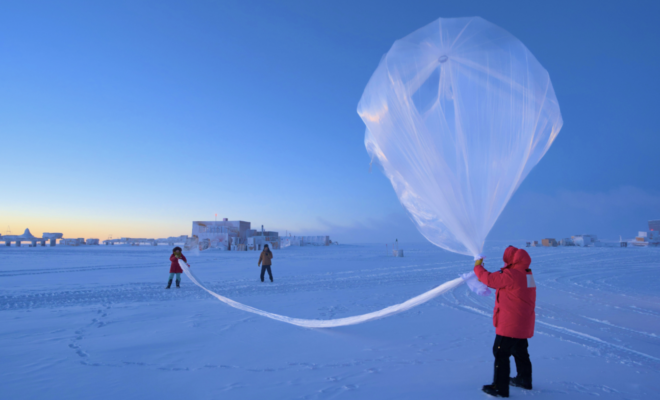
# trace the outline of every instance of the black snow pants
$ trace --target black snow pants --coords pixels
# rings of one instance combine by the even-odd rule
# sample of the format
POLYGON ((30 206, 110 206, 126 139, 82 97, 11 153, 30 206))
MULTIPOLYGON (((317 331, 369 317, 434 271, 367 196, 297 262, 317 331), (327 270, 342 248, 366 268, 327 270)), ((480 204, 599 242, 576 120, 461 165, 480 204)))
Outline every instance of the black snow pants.
POLYGON ((528 339, 518 339, 497 335, 493 347, 493 353, 495 357, 494 370, 494 377, 493 384, 500 393, 509 394, 510 358, 513 355, 516 364, 517 376, 521 381, 532 384, 532 367, 528 352, 528 339))
POLYGON ((262 282, 264 282, 264 276, 266 271, 267 271, 271 282, 273 281, 273 277, 271 269, 271 265, 262 265, 261 273, 260 277, 262 282))

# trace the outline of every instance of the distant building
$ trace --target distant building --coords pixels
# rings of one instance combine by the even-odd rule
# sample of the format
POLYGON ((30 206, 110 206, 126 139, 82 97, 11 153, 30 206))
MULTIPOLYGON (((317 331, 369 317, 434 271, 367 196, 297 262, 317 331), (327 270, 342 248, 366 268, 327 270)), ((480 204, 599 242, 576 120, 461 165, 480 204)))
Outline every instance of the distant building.
POLYGON ((49 240, 51 246, 55 246, 55 239, 63 237, 61 233, 43 233, 42 238, 38 238, 32 235, 29 229, 25 229, 24 233, 21 235, 6 235, 4 236, 0 235, 0 240, 4 241, 6 246, 10 246, 11 242, 15 242, 16 246, 20 247, 22 242, 25 241, 30 242, 30 247, 36 247, 38 242, 42 246, 46 246, 46 241, 49 240))
POLYGON ((548 238, 546 239, 542 239, 542 245, 545 247, 557 247, 558 244, 556 240, 552 238, 548 238))
POLYGON ((85 242, 86 245, 99 245, 99 239, 89 238, 91 239, 87 239, 85 242))
POLYGON ((61 233, 43 233, 42 236, 44 239, 48 239, 49 241, 49 245, 52 247, 56 245, 56 241, 57 239, 61 239, 64 235, 61 233))
POLYGON ((660 220, 651 220, 649 221, 648 222, 649 231, 660 232, 660 220))
POLYGON ((221 221, 193 221, 193 231, 192 229, 193 240, 198 242, 201 249, 210 248, 217 248, 225 250, 231 250, 231 245, 246 244, 251 223, 243 221, 229 221, 226 217, 221 221))
POLYGON ((84 238, 77 238, 73 239, 61 239, 58 245, 75 246, 85 245, 86 243, 84 238))
POLYGON ((280 238, 280 245, 282 248, 292 246, 328 246, 332 243, 328 236, 288 236, 280 238))
POLYGON ((184 246, 187 250, 198 248, 202 250, 210 248, 215 248, 223 250, 242 251, 252 250, 257 251, 263 250, 264 246, 268 245, 272 250, 290 246, 328 246, 331 242, 328 236, 292 236, 280 237, 278 232, 272 231, 266 231, 262 225, 260 230, 251 229, 251 223, 244 221, 229 221, 226 217, 221 221, 193 221, 192 237, 187 240, 184 246))
POLYGON ((148 245, 157 246, 160 244, 165 244, 170 246, 174 246, 176 244, 185 244, 188 239, 188 235, 180 235, 182 236, 156 239, 148 238, 132 238, 124 237, 117 239, 112 239, 110 238, 101 242, 106 245, 124 244, 133 246, 148 245))
POLYGON ((584 247, 590 246, 593 245, 595 246, 598 242, 597 236, 589 234, 590 235, 578 235, 572 236, 572 240, 573 240, 575 246, 584 247))
POLYGON ((280 240, 278 232, 269 231, 265 231, 259 232, 254 231, 249 233, 249 238, 248 236, 246 250, 257 250, 255 251, 263 250, 264 245, 268 244, 271 249, 280 249, 280 240))
POLYGON ((559 243, 560 246, 575 246, 573 239, 569 238, 563 238, 565 239, 561 239, 559 243))
POLYGON ((660 231, 650 231, 652 232, 639 231, 635 239, 629 242, 632 246, 641 247, 645 247, 649 246, 654 247, 660 246, 660 231))

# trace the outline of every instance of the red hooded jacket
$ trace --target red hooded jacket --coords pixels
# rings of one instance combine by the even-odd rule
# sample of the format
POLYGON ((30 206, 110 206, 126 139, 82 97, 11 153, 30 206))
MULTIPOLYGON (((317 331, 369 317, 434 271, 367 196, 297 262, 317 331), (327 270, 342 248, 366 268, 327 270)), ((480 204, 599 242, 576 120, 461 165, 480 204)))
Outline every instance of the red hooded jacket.
MULTIPOLYGON (((183 271, 178 261, 179 260, 173 253, 170 258, 171 264, 170 273, 183 273, 183 271)), ((181 253, 181 258, 184 262, 188 262, 187 261, 186 257, 182 254, 181 253)))
POLYGON ((506 265, 498 272, 490 273, 481 265, 475 266, 474 271, 480 281, 490 287, 497 290, 493 318, 493 323, 496 328, 497 335, 521 339, 531 338, 534 332, 535 318, 536 287, 530 266, 531 258, 525 250, 510 246, 505 251, 503 259, 506 265))

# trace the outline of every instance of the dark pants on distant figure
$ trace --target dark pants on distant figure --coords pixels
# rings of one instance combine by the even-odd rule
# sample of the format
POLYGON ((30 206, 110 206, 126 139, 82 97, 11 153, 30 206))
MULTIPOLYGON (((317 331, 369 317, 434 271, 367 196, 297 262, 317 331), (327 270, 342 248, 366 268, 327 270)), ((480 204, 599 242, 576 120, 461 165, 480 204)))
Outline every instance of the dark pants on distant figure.
POLYGON ((493 347, 493 353, 495 357, 494 370, 494 378, 493 383, 498 390, 502 393, 509 394, 510 357, 513 355, 516 365, 517 373, 517 377, 521 380, 531 385, 532 381, 532 367, 528 352, 528 339, 518 339, 497 335, 493 347))
POLYGON ((264 277, 266 270, 272 283, 273 279, 271 268, 271 265, 262 265, 261 273, 260 277, 262 282, 264 281, 264 277))

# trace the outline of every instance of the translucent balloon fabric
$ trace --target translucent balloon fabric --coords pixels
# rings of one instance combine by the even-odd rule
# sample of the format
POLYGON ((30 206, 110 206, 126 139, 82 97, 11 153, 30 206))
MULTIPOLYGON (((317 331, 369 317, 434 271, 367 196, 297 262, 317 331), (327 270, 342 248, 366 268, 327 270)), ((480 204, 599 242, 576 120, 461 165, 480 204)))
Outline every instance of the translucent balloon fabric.
POLYGON ((220 295, 206 288, 197 278, 193 273, 189 265, 181 260, 179 260, 179 264, 184 272, 193 283, 220 301, 232 307, 279 321, 302 327, 313 328, 329 328, 359 324, 365 322, 388 317, 408 310, 452 290, 464 283, 468 284, 472 290, 476 292, 473 286, 475 284, 474 273, 468 274, 464 274, 460 277, 446 282, 424 293, 399 304, 392 305, 383 309, 365 314, 349 317, 326 320, 316 320, 295 318, 272 313, 249 306, 220 295))
POLYGON ((508 32, 479 17, 467 18, 439 19, 396 42, 384 57, 368 83, 358 106, 358 112, 366 125, 365 144, 373 160, 378 162, 420 231, 432 243, 447 250, 477 257, 481 254, 486 237, 517 188, 547 151, 562 127, 560 110, 548 73, 525 46, 508 32))

